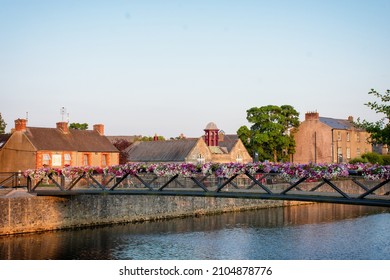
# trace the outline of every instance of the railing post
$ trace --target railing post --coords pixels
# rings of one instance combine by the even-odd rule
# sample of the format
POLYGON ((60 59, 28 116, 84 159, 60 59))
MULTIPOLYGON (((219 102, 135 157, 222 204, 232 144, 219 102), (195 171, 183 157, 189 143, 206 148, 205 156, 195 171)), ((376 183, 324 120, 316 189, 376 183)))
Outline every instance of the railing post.
POLYGON ((27 178, 27 191, 30 192, 31 192, 32 186, 32 180, 29 175, 27 178))

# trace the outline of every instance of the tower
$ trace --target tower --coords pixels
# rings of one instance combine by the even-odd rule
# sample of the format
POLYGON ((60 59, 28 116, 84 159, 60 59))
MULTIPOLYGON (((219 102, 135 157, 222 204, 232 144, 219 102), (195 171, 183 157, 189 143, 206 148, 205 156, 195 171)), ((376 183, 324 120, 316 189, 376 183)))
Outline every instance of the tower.
POLYGON ((210 122, 206 127, 204 130, 205 132, 205 141, 208 147, 209 146, 218 146, 219 144, 219 130, 214 122, 210 122))

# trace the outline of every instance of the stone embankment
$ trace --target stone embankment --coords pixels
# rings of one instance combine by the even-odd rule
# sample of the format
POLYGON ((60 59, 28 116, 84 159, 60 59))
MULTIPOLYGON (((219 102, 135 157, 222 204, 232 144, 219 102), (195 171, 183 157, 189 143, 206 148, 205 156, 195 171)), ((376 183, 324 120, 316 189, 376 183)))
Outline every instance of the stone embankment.
POLYGON ((48 197, 31 195, 23 189, 8 191, 1 191, 0 196, 0 235, 36 232, 71 228, 134 222, 210 214, 274 207, 286 206, 300 204, 300 202, 224 198, 202 197, 156 196, 104 195, 84 195, 65 197, 48 197))

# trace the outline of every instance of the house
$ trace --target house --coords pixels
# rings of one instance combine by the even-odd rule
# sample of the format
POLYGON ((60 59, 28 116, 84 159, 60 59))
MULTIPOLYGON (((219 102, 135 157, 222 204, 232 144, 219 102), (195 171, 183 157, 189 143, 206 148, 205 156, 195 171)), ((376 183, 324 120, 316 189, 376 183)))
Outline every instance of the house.
POLYGON ((239 162, 243 163, 252 162, 252 159, 241 141, 237 135, 226 135, 221 131, 217 127, 214 123, 209 123, 204 130, 205 132, 204 136, 197 138, 182 138, 177 140, 136 142, 127 149, 128 157, 128 162, 153 162, 192 163, 200 163, 211 162, 222 163, 239 162))
POLYGON ((339 119, 324 117, 320 117, 318 112, 310 112, 305 114, 305 119, 294 133, 294 138, 296 142, 296 152, 293 156, 293 162, 298 163, 336 163, 347 162, 353 158, 358 157, 367 152, 372 152, 372 146, 368 141, 370 134, 364 130, 359 128, 354 125, 352 115, 346 119, 339 119))
POLYGON ((69 129, 67 122, 58 122, 55 128, 27 127, 27 119, 17 119, 15 122, 15 127, 10 134, 2 135, 0 139, 0 172, 13 172, 21 170, 40 168, 44 166, 59 168, 65 166, 93 166, 104 167, 110 165, 118 164, 119 160, 119 152, 104 135, 104 125, 100 124, 93 125, 93 130, 81 130, 69 129))

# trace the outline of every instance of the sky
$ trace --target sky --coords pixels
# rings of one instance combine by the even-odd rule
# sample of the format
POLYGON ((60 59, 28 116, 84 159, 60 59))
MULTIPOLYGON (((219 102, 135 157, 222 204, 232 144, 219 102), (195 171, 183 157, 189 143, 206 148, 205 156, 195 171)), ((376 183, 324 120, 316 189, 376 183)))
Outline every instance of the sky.
POLYGON ((64 121, 93 124, 104 123, 106 135, 161 135, 167 138, 178 136, 182 133, 188 137, 199 137, 208 123, 213 122, 227 134, 236 133, 239 127, 247 125, 246 112, 250 108, 271 105, 292 105, 299 113, 302 121, 306 112, 318 111, 319 116, 345 119, 349 116, 374 121, 380 118, 364 104, 377 99, 367 93, 373 88, 383 93, 390 88, 390 0, 268 1, 263 0, 217 1, 143 0, 79 1, 0 0, 0 112, 7 125, 6 132, 14 128, 14 119, 28 117, 28 127, 55 127, 56 122, 64 121), (62 106, 67 111, 61 115, 62 106))

